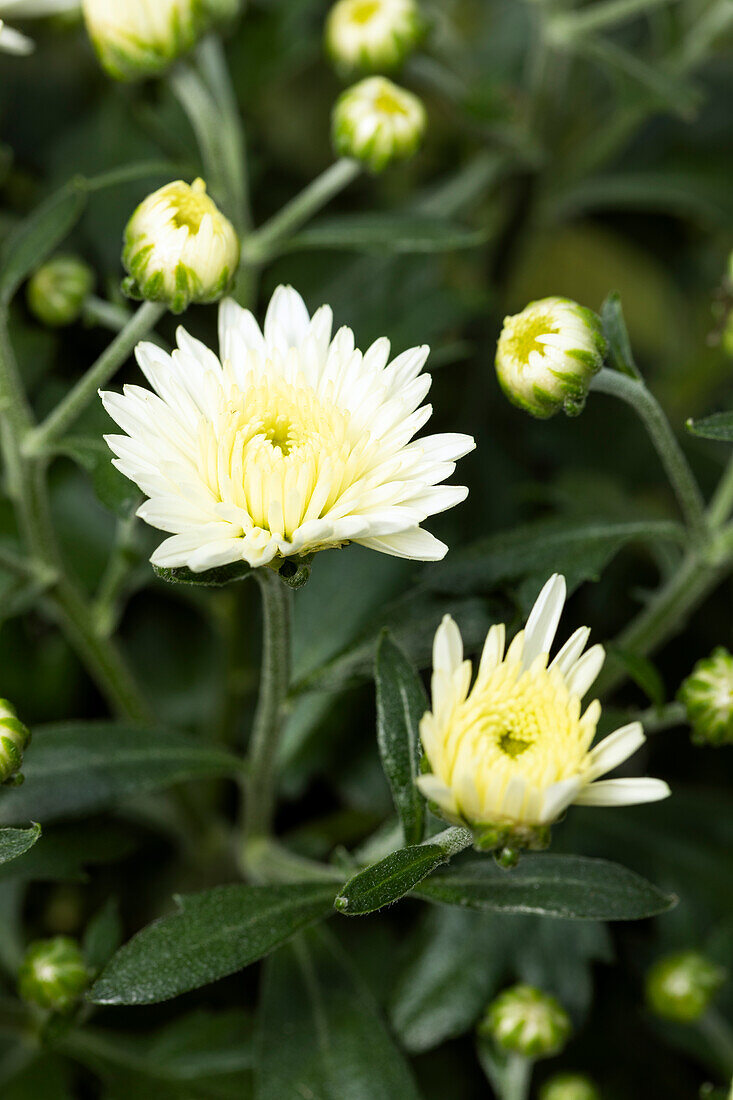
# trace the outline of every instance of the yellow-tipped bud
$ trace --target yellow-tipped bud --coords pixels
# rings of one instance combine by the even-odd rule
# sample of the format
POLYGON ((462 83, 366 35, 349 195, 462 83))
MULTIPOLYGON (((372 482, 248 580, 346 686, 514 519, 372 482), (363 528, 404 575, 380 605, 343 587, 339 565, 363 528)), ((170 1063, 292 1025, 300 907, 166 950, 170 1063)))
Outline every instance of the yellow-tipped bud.
POLYGON ((337 68, 342 72, 365 71, 389 71, 399 66, 420 40, 424 27, 417 0, 339 0, 330 11, 326 25, 325 41, 327 50, 337 68))
POLYGON ((422 102, 413 94, 399 87, 385 77, 375 76, 366 79, 347 89, 338 99, 333 112, 332 129, 334 148, 339 155, 360 160, 372 171, 380 172, 392 162, 410 157, 420 146, 426 128, 426 114, 422 102))

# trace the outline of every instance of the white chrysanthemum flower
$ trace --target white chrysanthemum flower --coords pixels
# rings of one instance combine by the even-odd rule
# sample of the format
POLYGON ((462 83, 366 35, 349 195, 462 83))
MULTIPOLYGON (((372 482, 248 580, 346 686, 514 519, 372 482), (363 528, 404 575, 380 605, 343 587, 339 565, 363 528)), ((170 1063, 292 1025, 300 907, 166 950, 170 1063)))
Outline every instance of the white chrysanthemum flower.
POLYGON ((116 456, 115 465, 149 497, 137 513, 151 525, 171 533, 150 559, 159 568, 189 567, 194 573, 244 560, 256 568, 284 558, 355 542, 391 555, 422 560, 441 560, 448 548, 419 526, 427 517, 456 505, 468 495, 466 488, 441 485, 454 471, 456 460, 474 448, 472 437, 446 433, 412 440, 432 414, 430 406, 422 404, 430 385, 430 376, 422 372, 429 348, 413 348, 390 362, 390 341, 379 338, 364 355, 355 349, 353 332, 343 327, 332 339, 332 311, 325 305, 311 319, 300 296, 291 288, 280 287, 272 297, 262 333, 252 314, 228 299, 221 304, 219 321, 221 358, 179 328, 178 349, 169 355, 150 343, 137 347, 138 362, 155 392, 135 386, 101 395, 108 413, 127 434, 106 439, 116 456))
POLYGON ((549 418, 562 408, 571 416, 582 411, 592 376, 603 366, 606 344, 598 315, 567 298, 551 297, 530 303, 520 314, 506 317, 497 347, 496 368, 498 378, 503 390, 512 403, 539 418, 549 418))
POLYGON ((424 29, 417 0, 339 0, 330 11, 326 25, 326 48, 337 66, 343 70, 359 69, 385 71, 397 67, 417 44, 424 29))
POLYGON ((82 6, 89 35, 103 66, 112 77, 121 80, 133 80, 160 74, 177 58, 191 49, 198 39, 210 26, 214 13, 208 4, 221 5, 224 0, 82 0, 82 6))
POLYGON ((166 185, 147 197, 135 211, 125 231, 123 263, 130 275, 122 287, 130 297, 165 302, 172 312, 181 313, 191 302, 206 303, 216 301, 225 294, 234 278, 239 264, 240 243, 233 226, 207 194, 204 180, 198 179, 190 186, 181 180, 166 185))
POLYGON ((34 46, 33 41, 13 28, 8 26, 0 18, 0 51, 13 54, 19 56, 26 56, 33 52, 34 46))
POLYGON ((20 56, 26 56, 33 52, 34 44, 30 38, 4 23, 4 17, 23 19, 48 16, 78 10, 80 5, 80 0, 0 0, 0 50, 20 56))
POLYGON ((379 172, 393 161, 411 156, 419 147, 426 128, 426 114, 422 102, 413 94, 399 87, 385 77, 376 76, 365 79, 344 91, 335 104, 332 120, 332 131, 334 147, 339 155, 363 161, 372 171, 379 172))
POLYGON ((565 601, 565 578, 554 574, 541 591, 525 627, 505 650, 505 626, 496 624, 489 631, 473 686, 471 661, 464 661, 461 635, 455 622, 447 615, 435 635, 431 711, 423 717, 420 729, 422 745, 432 771, 416 779, 421 790, 448 820, 478 827, 515 830, 517 835, 553 824, 569 805, 618 806, 660 800, 670 793, 666 782, 649 778, 600 779, 630 756, 644 743, 645 735, 639 721, 623 727, 591 749, 602 707, 596 699, 582 712, 581 701, 597 677, 605 658, 603 647, 596 644, 584 653, 590 632, 585 626, 576 631, 548 665, 549 655, 565 601))

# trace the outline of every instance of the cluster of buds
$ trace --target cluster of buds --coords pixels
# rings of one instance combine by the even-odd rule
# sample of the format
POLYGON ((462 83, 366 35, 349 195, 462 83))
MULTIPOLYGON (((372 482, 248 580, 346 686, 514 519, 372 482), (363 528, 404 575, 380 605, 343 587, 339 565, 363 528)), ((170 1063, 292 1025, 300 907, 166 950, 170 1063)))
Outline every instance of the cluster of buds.
POLYGON ((174 61, 193 47, 202 35, 218 22, 234 17, 239 10, 240 0, 82 0, 83 13, 89 35, 104 68, 113 79, 131 81, 161 74, 174 61))
POLYGON ((592 377, 602 366, 607 351, 600 320, 595 313, 571 300, 559 297, 549 297, 529 304, 521 313, 505 318, 497 349, 495 365, 499 383, 511 402, 538 418, 549 418, 562 409, 569 415, 576 415, 582 411, 592 377))
POLYGON ((570 1073, 563 1073, 554 1076, 545 1083, 539 1094, 540 1100, 601 1100, 599 1092, 594 1082, 585 1075, 570 1073))
POLYGON ((733 743, 733 657, 724 647, 717 647, 710 656, 699 661, 679 689, 678 698, 685 708, 692 730, 692 736, 695 743, 717 746, 733 743))
POLYGON ((658 960, 650 970, 646 979, 646 999, 651 1010, 660 1017, 683 1023, 691 1023, 701 1018, 707 1010, 713 998, 726 979, 726 972, 700 952, 690 950, 670 955, 658 960))
POLYGON ((40 1009, 57 1013, 68 1013, 76 1006, 88 985, 90 973, 78 944, 69 937, 59 936, 52 939, 37 941, 28 948, 18 973, 18 991, 22 1000, 28 1004, 40 1009))
POLYGON ((235 229, 208 195, 204 181, 198 178, 192 185, 179 181, 168 184, 147 197, 139 206, 128 223, 124 238, 123 263, 130 276, 123 283, 123 291, 132 298, 164 302, 173 313, 180 313, 192 303, 208 303, 216 301, 227 292, 236 274, 240 255, 240 243, 235 229))
POLYGON ((94 288, 94 273, 87 263, 75 256, 59 255, 38 268, 29 280, 26 293, 29 311, 43 324, 49 327, 61 327, 73 324, 80 318, 85 303, 94 288))
POLYGON ((480 1035, 491 1039, 500 1050, 534 1060, 550 1057, 560 1052, 568 1041, 572 1028, 569 1016, 556 998, 532 986, 525 984, 518 984, 502 992, 489 1006, 479 1028, 480 1035))
POLYGON ((16 711, 8 701, 0 698, 0 785, 16 785, 22 782, 20 771, 23 761, 23 754, 31 739, 30 731, 17 717, 16 711))

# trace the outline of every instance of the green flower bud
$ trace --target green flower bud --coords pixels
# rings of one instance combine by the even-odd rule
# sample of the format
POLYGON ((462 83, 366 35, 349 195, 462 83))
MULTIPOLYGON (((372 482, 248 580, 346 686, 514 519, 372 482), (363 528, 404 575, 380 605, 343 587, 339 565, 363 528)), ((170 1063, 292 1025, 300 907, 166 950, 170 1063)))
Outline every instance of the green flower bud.
POLYGON ((544 1084, 539 1093, 540 1100, 601 1100, 600 1094, 594 1083, 584 1075, 569 1073, 562 1073, 554 1076, 544 1084))
POLYGON ((23 781, 18 774, 23 762, 23 754, 31 739, 30 731, 18 720, 15 710, 7 700, 0 698, 0 784, 16 784, 23 781))
POLYGON ((710 656, 699 661, 679 689, 678 698, 685 708, 692 730, 693 740, 699 744, 708 743, 715 746, 733 743, 733 657, 724 647, 717 647, 710 656))
POLYGON ((339 0, 330 11, 326 25, 325 40, 327 52, 339 70, 346 73, 356 70, 384 72, 399 66, 420 40, 424 27, 417 0, 339 0))
POLYGON ((505 318, 497 349, 495 365, 500 386, 511 402, 538 418, 549 418, 562 408, 569 416, 582 412, 592 376, 602 367, 607 346, 599 318, 591 311, 568 299, 551 297, 530 303, 521 313, 505 318))
POLYGON ((223 0, 81 0, 88 33, 102 64, 112 78, 125 81, 140 79, 162 73, 180 56, 190 50, 211 24, 212 14, 210 9, 222 7, 223 0))
POLYGON ((411 93, 397 86, 385 77, 375 76, 366 79, 347 89, 337 100, 332 116, 332 133, 335 150, 341 156, 354 158, 361 161, 373 172, 380 172, 394 161, 410 157, 419 148, 426 126, 426 113, 421 101, 411 93))
POLYGON ((122 259, 130 277, 123 282, 123 290, 129 297, 164 302, 173 313, 181 313, 191 303, 209 303, 220 299, 229 289, 239 265, 240 243, 233 226, 207 194, 204 180, 198 179, 190 186, 181 180, 167 185, 147 197, 136 210, 126 229, 122 259))
POLYGON ((694 1022, 705 1013, 715 994, 725 981, 725 971, 697 951, 686 951, 662 958, 650 969, 646 981, 646 999, 651 1010, 661 1017, 681 1022, 694 1022))
POLYGON ((67 937, 61 936, 37 942, 30 945, 19 970, 18 979, 18 991, 22 1000, 39 1008, 61 1013, 69 1011, 80 999, 88 984, 90 975, 79 947, 75 941, 67 937))
POLYGON ((557 1053, 566 1045, 572 1029, 569 1017, 557 999, 529 985, 519 984, 504 991, 489 1007, 480 1028, 481 1033, 490 1036, 498 1046, 508 1051, 533 1059, 548 1057, 557 1053))
POLYGON ((43 324, 50 327, 60 327, 72 324, 80 317, 84 303, 93 290, 95 279, 92 269, 82 260, 76 257, 60 255, 47 262, 34 273, 28 283, 26 295, 28 307, 33 315, 43 324))

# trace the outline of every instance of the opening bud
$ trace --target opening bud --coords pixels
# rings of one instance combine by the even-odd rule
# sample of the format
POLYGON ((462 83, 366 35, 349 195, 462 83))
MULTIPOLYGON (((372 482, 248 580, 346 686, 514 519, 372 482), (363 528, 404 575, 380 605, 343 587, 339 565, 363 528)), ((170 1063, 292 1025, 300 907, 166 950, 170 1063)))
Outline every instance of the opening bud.
POLYGON ((659 960, 649 971, 646 980, 646 999, 651 1010, 661 1017, 681 1022, 695 1022, 705 1013, 715 994, 725 981, 726 972, 701 953, 692 950, 669 955, 659 960))
POLYGON ((733 743, 733 656, 723 647, 717 647, 710 656, 699 661, 679 689, 678 698, 683 705, 692 728, 692 738, 695 743, 718 746, 733 743))
POLYGON ((601 1100, 600 1094, 594 1083, 585 1075, 570 1073, 565 1073, 554 1076, 546 1082, 540 1090, 539 1100, 601 1100))
POLYGON ((190 186, 182 180, 164 186, 146 198, 136 210, 126 228, 122 261, 130 276, 123 283, 123 291, 132 298, 164 302, 173 313, 181 313, 192 303, 209 303, 220 299, 231 285, 239 265, 240 243, 233 226, 207 194, 204 180, 198 179, 190 186))
POLYGON ((22 782, 22 778, 19 774, 23 761, 23 755, 31 739, 31 734, 27 727, 18 720, 15 710, 7 700, 0 698, 0 785, 16 785, 22 782))
POLYGON ((18 991, 22 1000, 41 1009, 62 1013, 68 1012, 78 1003, 88 984, 90 975, 78 944, 71 938, 61 936, 30 944, 18 973, 18 991))
POLYGON ((500 994, 489 1007, 479 1029, 482 1034, 490 1037, 501 1049, 533 1059, 545 1058, 558 1053, 566 1045, 572 1030, 570 1018, 556 998, 534 987, 519 983, 500 994))
POLYGON ((330 11, 326 25, 325 40, 327 52, 340 72, 348 73, 356 70, 369 71, 388 71, 397 68, 413 50, 423 34, 424 26, 417 0, 339 0, 330 11))
POLYGON ((422 102, 413 94, 399 87, 385 77, 375 76, 367 78, 346 90, 337 100, 332 116, 332 131, 334 147, 339 155, 360 160, 373 172, 380 172, 392 162, 410 157, 420 146, 426 127, 426 114, 422 102))
POLYGON ((49 327, 61 327, 73 324, 80 317, 84 304, 94 287, 95 278, 92 269, 80 258, 69 255, 58 255, 36 270, 28 282, 26 294, 28 307, 37 320, 49 327))
POLYGON ((498 343, 495 363, 498 379, 504 392, 512 403, 538 418, 549 418, 562 409, 570 416, 582 412, 592 376, 602 367, 607 346, 597 314, 571 300, 559 297, 550 297, 530 303, 521 313, 506 317, 498 343))

